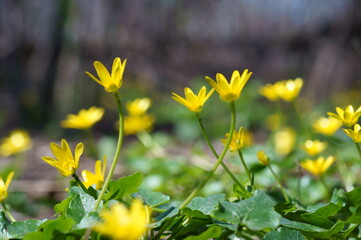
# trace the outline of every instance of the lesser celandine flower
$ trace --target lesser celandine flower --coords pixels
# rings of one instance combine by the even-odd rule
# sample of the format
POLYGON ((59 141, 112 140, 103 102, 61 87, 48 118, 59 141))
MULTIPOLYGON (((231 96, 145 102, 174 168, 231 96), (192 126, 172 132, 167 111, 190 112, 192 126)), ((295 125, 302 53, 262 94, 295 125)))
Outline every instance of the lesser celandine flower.
POLYGON ((143 131, 149 131, 152 129, 155 119, 153 115, 147 114, 143 114, 145 115, 134 116, 130 115, 125 117, 124 120, 124 134, 127 135, 131 135, 136 134, 143 131))
POLYGON ((252 74, 252 72, 248 72, 248 68, 240 75, 239 71, 234 71, 229 84, 227 80, 223 74, 219 73, 216 74, 216 81, 215 81, 211 78, 207 76, 205 77, 208 82, 218 93, 223 101, 230 102, 232 102, 238 99, 244 86, 247 82, 252 74))
POLYGON ((265 96, 268 100, 272 101, 276 101, 280 99, 289 102, 293 101, 298 96, 301 89, 303 85, 303 81, 301 78, 297 78, 293 80, 291 79, 287 80, 279 81, 274 84, 267 84, 263 87, 261 87, 259 91, 261 95, 265 96))
POLYGON ((266 85, 262 87, 259 89, 259 93, 265 97, 269 100, 272 101, 276 101, 280 99, 280 98, 276 90, 275 89, 275 85, 271 84, 266 84, 266 85))
POLYGON ((352 140, 353 141, 356 143, 361 143, 361 126, 358 124, 356 124, 355 123, 353 131, 352 129, 343 129, 343 130, 352 140))
POLYGON ((288 155, 293 149, 295 144, 296 137, 296 133, 295 132, 292 128, 286 127, 276 132, 274 138, 275 136, 275 150, 279 155, 284 156, 288 155))
POLYGON ((306 152, 307 154, 312 156, 320 153, 326 149, 328 143, 317 140, 314 141, 310 140, 306 140, 303 146, 303 148, 306 152))
POLYGON ((207 95, 206 92, 206 88, 204 85, 196 96, 190 88, 185 88, 184 91, 185 98, 182 97, 175 93, 171 93, 173 94, 172 98, 176 101, 184 105, 185 106, 192 112, 198 113, 198 112, 202 111, 203 106, 205 103, 207 101, 214 91, 214 89, 210 90, 207 95))
POLYGON ((79 164, 79 159, 83 152, 84 147, 82 142, 76 145, 74 157, 70 149, 69 145, 65 139, 61 139, 61 146, 59 146, 55 143, 50 143, 50 148, 55 158, 45 156, 41 158, 50 165, 58 169, 59 172, 64 176, 69 176, 74 174, 78 168, 79 164))
POLYGON ((126 103, 126 108, 129 115, 140 115, 145 114, 148 109, 151 105, 151 100, 148 98, 137 98, 136 100, 130 101, 126 103))
POLYGON ((94 62, 94 66, 98 75, 99 79, 98 80, 95 76, 88 72, 86 72, 87 75, 105 88, 105 91, 114 93, 118 91, 122 84, 123 80, 123 75, 127 60, 126 58, 122 63, 120 58, 118 57, 114 59, 111 73, 109 73, 107 69, 105 67, 101 62, 97 61, 94 62))
MULTIPOLYGON (((241 126, 239 130, 234 130, 232 137, 232 139, 229 145, 229 150, 233 152, 233 151, 237 151, 237 150, 242 148, 244 145, 244 128, 242 127, 241 126)), ((229 137, 229 133, 228 132, 225 136, 225 139, 221 139, 221 142, 225 145, 227 141, 228 135, 229 137)))
POLYGON ((131 205, 130 210, 129 210, 122 204, 116 203, 111 206, 109 210, 103 210, 100 215, 102 222, 96 225, 93 230, 99 233, 107 236, 115 240, 137 240, 144 235, 145 231, 146 231, 149 217, 149 209, 143 205, 142 201, 136 198, 131 205))
POLYGON ((14 172, 10 172, 6 179, 5 184, 2 178, 0 178, 0 203, 1 203, 6 199, 8 195, 8 191, 7 191, 11 181, 14 174, 14 172))
POLYGON ((314 131, 322 134, 328 136, 332 136, 342 125, 342 121, 339 120, 335 118, 331 117, 325 118, 327 117, 322 117, 320 118, 319 118, 314 122, 312 126, 314 131))
POLYGON ((361 105, 355 112, 352 105, 348 105, 344 110, 338 107, 336 107, 336 110, 337 114, 330 112, 328 112, 328 115, 342 121, 344 126, 349 127, 351 127, 357 123, 359 118, 361 115, 361 105))
POLYGON ((71 114, 67 115, 67 119, 61 122, 61 126, 64 128, 85 129, 91 128, 96 122, 100 121, 104 114, 104 109, 93 106, 88 109, 81 109, 78 113, 77 115, 73 114, 71 114))
POLYGON ((265 152, 266 151, 258 151, 257 154, 258 159, 260 164, 265 166, 269 165, 270 161, 270 158, 268 156, 265 152))
POLYGON ((103 163, 101 160, 97 160, 95 163, 95 172, 93 173, 87 170, 83 170, 81 174, 84 180, 83 183, 86 188, 88 188, 93 185, 95 185, 96 189, 99 190, 102 188, 104 181, 104 177, 106 169, 106 157, 104 157, 103 163))
POLYGON ((323 157, 318 157, 318 158, 314 160, 308 159, 300 163, 301 167, 305 169, 315 176, 320 176, 332 165, 335 160, 334 156, 330 156, 326 159, 323 157))
POLYGON ((4 138, 0 146, 0 154, 5 157, 19 153, 30 149, 32 145, 28 132, 21 130, 13 130, 8 137, 4 138))

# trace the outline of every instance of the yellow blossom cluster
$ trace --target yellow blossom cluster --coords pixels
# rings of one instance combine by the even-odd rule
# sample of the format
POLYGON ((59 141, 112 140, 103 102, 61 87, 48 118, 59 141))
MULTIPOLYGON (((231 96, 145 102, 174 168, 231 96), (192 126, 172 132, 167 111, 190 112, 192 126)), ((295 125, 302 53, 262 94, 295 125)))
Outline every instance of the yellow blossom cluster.
POLYGON ((321 156, 316 159, 307 159, 304 161, 300 163, 301 167, 305 169, 315 176, 320 176, 332 165, 335 160, 335 158, 334 156, 330 156, 325 159, 325 158, 321 156))
POLYGON ((291 79, 287 80, 279 81, 274 84, 266 84, 265 86, 261 87, 259 91, 261 95, 265 96, 268 100, 273 101, 283 100, 289 102, 293 101, 298 96, 301 89, 303 85, 303 79, 299 78, 297 78, 293 80, 291 79))
POLYGON ((14 130, 8 135, 10 136, 3 138, 0 147, 0 155, 6 157, 19 153, 26 151, 30 149, 32 145, 32 142, 28 132, 27 132, 23 130, 14 130))
POLYGON ((62 121, 60 125, 64 128, 85 129, 88 129, 92 127, 96 122, 100 121, 104 114, 104 109, 93 106, 88 109, 81 109, 78 113, 77 115, 73 114, 71 114, 67 115, 67 119, 62 121))
POLYGON ((143 131, 148 131, 152 129, 155 119, 153 115, 147 113, 148 108, 151 106, 151 100, 148 98, 139 98, 132 101, 126 103, 126 107, 128 114, 124 119, 124 132, 127 136, 128 135, 136 134, 143 131))

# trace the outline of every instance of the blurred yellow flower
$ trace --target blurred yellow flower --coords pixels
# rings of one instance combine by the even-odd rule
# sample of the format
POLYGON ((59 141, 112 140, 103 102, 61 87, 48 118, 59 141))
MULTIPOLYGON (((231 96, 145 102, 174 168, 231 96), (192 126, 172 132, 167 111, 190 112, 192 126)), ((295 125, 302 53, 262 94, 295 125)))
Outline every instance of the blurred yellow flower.
POLYGON ((67 115, 67 119, 61 122, 61 126, 64 128, 85 129, 91 128, 96 122, 100 121, 104 114, 104 109, 93 106, 88 109, 81 109, 78 113, 77 115, 73 114, 71 114, 67 115))
POLYGON ((314 160, 308 159, 303 162, 300 163, 301 167, 305 169, 315 176, 319 176, 321 175, 332 165, 335 160, 334 156, 330 156, 326 159, 323 157, 318 157, 318 158, 314 160))
POLYGON ((326 113, 330 116, 342 121, 344 126, 349 127, 351 127, 357 123, 359 118, 361 115, 361 105, 355 112, 352 105, 348 105, 344 110, 338 107, 336 107, 336 110, 337 114, 330 112, 326 113))
POLYGON ((320 153, 326 149, 328 143, 317 140, 314 141, 310 140, 306 140, 303 146, 303 148, 306 152, 307 154, 312 156, 320 153))
POLYGON ((75 153, 74 157, 67 142, 64 138, 61 141, 61 146, 59 146, 55 143, 50 143, 50 148, 55 158, 44 156, 41 158, 50 165, 58 169, 58 170, 64 177, 69 176, 75 173, 79 166, 79 159, 83 152, 84 147, 82 143, 77 144, 76 148, 75 149, 75 153))
POLYGON ((185 88, 184 91, 185 98, 182 97, 175 93, 171 93, 173 94, 172 98, 176 101, 182 104, 188 108, 191 112, 195 112, 197 113, 201 111, 206 101, 207 101, 214 91, 214 89, 210 90, 207 95, 206 92, 206 88, 204 85, 200 90, 198 94, 199 95, 194 94, 192 90, 189 88, 185 88))
POLYGON ((2 142, 0 146, 0 154, 5 157, 25 151, 30 149, 32 145, 32 143, 29 135, 28 132, 21 130, 13 130, 7 138, 2 139, 2 142))
POLYGON ((93 230, 99 233, 107 236, 115 240, 137 240, 144 235, 145 231, 146 231, 149 217, 149 209, 143 205, 142 201, 138 199, 133 201, 129 210, 122 204, 116 203, 111 206, 109 210, 103 210, 100 214, 100 216, 103 221, 95 226, 93 230))
POLYGON ((272 85, 273 84, 267 84, 263 87, 261 87, 259 91, 261 95, 265 96, 268 100, 273 101, 275 101, 281 99, 285 101, 290 102, 297 98, 301 89, 303 85, 303 79, 299 78, 297 78, 293 80, 291 79, 287 80, 279 81, 272 85))
POLYGON ((143 114, 145 115, 138 115, 140 116, 134 115, 135 116, 129 115, 130 116, 125 116, 124 121, 124 134, 127 135, 131 135, 136 134, 143 131, 149 131, 152 129, 155 119, 153 115, 147 114, 143 114))
POLYGON ((335 118, 331 117, 325 118, 327 117, 322 117, 320 118, 319 118, 314 122, 312 126, 314 131, 322 134, 327 136, 331 136, 341 127, 342 123, 341 121, 335 118))
POLYGON ((361 143, 361 126, 359 124, 355 124, 354 126, 354 130, 350 129, 343 129, 344 132, 356 143, 361 143))
MULTIPOLYGON (((244 127, 239 127, 241 128, 237 131, 238 130, 234 130, 232 137, 232 139, 229 146, 229 150, 233 152, 238 150, 245 146, 249 146, 252 145, 253 141, 253 137, 252 133, 251 133, 243 128, 244 127)), ((226 144, 229 133, 225 134, 225 139, 221 139, 221 141, 224 145, 226 144)))
POLYGON ((7 197, 8 195, 8 191, 7 191, 11 181, 14 174, 14 172, 10 172, 9 175, 8 174, 5 184, 2 178, 0 178, 0 203, 4 201, 7 197))
POLYGON ((269 165, 270 160, 268 156, 265 152, 266 151, 258 151, 257 154, 258 159, 260 164, 265 166, 269 165))
POLYGON ((232 102, 238 99, 244 86, 247 82, 252 74, 252 72, 248 72, 247 68, 242 74, 241 76, 239 72, 240 71, 234 71, 229 84, 227 80, 223 74, 219 73, 216 74, 216 78, 217 82, 215 81, 211 78, 207 76, 205 77, 208 82, 218 93, 223 101, 230 102, 232 102))
POLYGON ((121 86, 123 81, 123 75, 127 60, 128 59, 125 59, 122 64, 120 57, 116 57, 113 62, 111 74, 108 71, 105 67, 101 62, 97 61, 94 62, 94 66, 98 75, 99 79, 98 80, 95 76, 88 72, 86 72, 87 75, 95 81, 104 87, 106 92, 117 92, 121 86))
POLYGON ((86 188, 88 188, 93 185, 95 185, 96 189, 99 190, 102 188, 104 181, 104 177, 106 169, 106 157, 104 157, 103 163, 101 160, 97 160, 95 163, 95 173, 93 173, 87 170, 83 170, 81 173, 82 176, 84 180, 83 183, 86 188))
POLYGON ((280 99, 280 98, 275 88, 275 85, 271 84, 266 84, 266 85, 262 87, 259 89, 259 93, 265 97, 269 100, 272 101, 276 101, 280 99))
POLYGON ((276 153, 282 156, 285 156, 289 154, 293 149, 295 144, 296 137, 296 133, 295 132, 292 128, 286 127, 280 130, 275 133, 275 149, 276 153))
POLYGON ((148 109, 151 105, 151 100, 148 98, 137 98, 136 100, 130 101, 126 103, 126 108, 130 116, 131 115, 140 115, 145 114, 148 109))

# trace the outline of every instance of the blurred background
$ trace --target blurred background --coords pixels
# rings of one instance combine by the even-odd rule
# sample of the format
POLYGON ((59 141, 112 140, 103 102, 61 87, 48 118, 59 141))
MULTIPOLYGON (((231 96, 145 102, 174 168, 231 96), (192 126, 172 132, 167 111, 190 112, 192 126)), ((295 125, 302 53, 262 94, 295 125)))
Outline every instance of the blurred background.
MULTIPOLYGON (((255 130, 270 111, 267 106, 255 105, 255 101, 265 101, 258 93, 258 89, 262 84, 300 77, 304 79, 301 104, 304 108, 321 105, 328 101, 323 111, 334 111, 335 106, 344 106, 348 104, 360 105, 361 73, 361 1, 355 0, 282 0, 274 1, 264 0, 240 1, 222 0, 213 1, 149 0, 119 0, 107 1, 85 0, 34 0, 30 1, 0 0, 0 137, 6 137, 13 128, 21 128, 30 131, 33 141, 33 149, 26 154, 27 162, 20 179, 15 185, 15 189, 39 195, 38 191, 51 192, 63 191, 64 186, 41 179, 53 179, 56 172, 40 160, 41 156, 49 154, 49 141, 57 142, 64 137, 78 142, 82 139, 77 131, 62 129, 58 123, 70 113, 76 113, 82 108, 88 108, 93 105, 105 108, 106 112, 103 120, 95 126, 95 137, 111 135, 115 139, 114 123, 117 115, 113 97, 86 75, 85 70, 95 74, 93 63, 97 59, 110 68, 115 57, 128 60, 120 93, 125 101, 148 96, 153 102, 150 110, 156 117, 154 131, 161 133, 154 138, 160 143, 172 142, 161 132, 172 133, 186 144, 201 136, 193 117, 184 107, 171 99, 171 92, 182 94, 184 87, 190 86, 197 90, 203 85, 207 85, 204 76, 214 77, 219 71, 229 78, 234 70, 249 69, 253 74, 239 102, 240 119, 243 125, 255 130), (25 180, 41 178, 35 186, 25 180)), ((221 114, 225 105, 209 104, 214 107, 206 108, 208 118, 214 121, 209 125, 211 137, 222 136, 226 130, 220 124, 224 119, 226 127, 229 116, 221 114)), ((138 155, 129 157, 139 159, 131 162, 137 169, 146 171, 157 165, 149 166, 140 157, 145 152, 136 145, 128 149, 138 149, 138 155)), ((104 137, 99 144, 102 148, 111 148, 115 143, 104 137)), ((202 153, 203 148, 196 144, 188 143, 189 148, 202 153)), ((12 158, 2 158, 0 165, 6 167, 12 158)), ((179 156, 186 153, 178 149, 171 149, 174 155, 179 156)), ((18 206, 24 206, 24 198, 18 198, 18 206)), ((177 162, 172 163, 180 175, 184 169, 176 168, 177 162)), ((175 188, 181 184, 176 182, 174 191, 184 191, 175 188)), ((34 214, 34 210, 30 209, 22 211, 34 214)), ((162 181, 153 177, 150 181, 162 181)), ((257 139, 266 139, 262 134, 257 139)), ((92 169, 92 160, 88 166, 92 169)), ((218 97, 212 96, 214 102, 218 97)))

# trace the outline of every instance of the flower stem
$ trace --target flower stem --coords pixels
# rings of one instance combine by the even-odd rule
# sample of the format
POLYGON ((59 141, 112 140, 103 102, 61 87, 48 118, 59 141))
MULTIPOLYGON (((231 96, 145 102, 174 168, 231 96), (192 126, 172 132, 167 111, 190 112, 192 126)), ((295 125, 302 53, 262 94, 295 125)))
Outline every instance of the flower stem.
POLYGON ((355 143, 355 145, 357 149, 358 153, 360 157, 361 160, 361 150, 360 143, 355 143))
POLYGON ((4 212, 9 218, 11 221, 11 222, 15 222, 16 220, 7 208, 5 204, 4 203, 3 201, 1 204, 4 212))
MULTIPOLYGON (((202 120, 197 112, 196 114, 199 124, 200 127, 205 140, 207 144, 211 150, 214 156, 215 156, 218 160, 219 156, 215 150, 210 140, 208 135, 205 130, 202 120)), ((238 180, 230 170, 225 164, 222 160, 221 164, 224 169, 233 180, 239 187, 243 189, 244 187, 238 180)))
POLYGON ((114 95, 116 99, 117 106, 119 115, 119 130, 118 141, 116 150, 112 163, 105 181, 101 191, 95 204, 94 208, 95 212, 98 208, 103 197, 112 177, 119 158, 120 153, 123 142, 124 130, 124 119, 123 114, 119 92, 115 92, 114 95))
POLYGON ((73 175, 72 173, 72 176, 80 187, 81 187, 84 192, 88 193, 88 190, 84 185, 76 174, 75 172, 73 175))
POLYGON ((268 166, 272 174, 278 183, 283 196, 286 201, 288 202, 290 201, 288 195, 287 195, 285 190, 284 187, 283 187, 280 179, 276 174, 270 164, 268 166))
POLYGON ((240 149, 238 149, 238 153, 241 161, 246 172, 249 180, 252 184, 252 176, 247 166, 242 153, 240 149))
POLYGON ((326 191, 327 197, 330 198, 330 190, 325 180, 323 175, 320 175, 319 178, 326 191))
POLYGON ((231 122, 229 134, 224 148, 218 158, 217 161, 206 177, 193 191, 180 206, 179 209, 181 210, 195 197, 206 184, 213 175, 221 163, 226 154, 233 136, 234 128, 235 130, 236 115, 234 102, 230 102, 231 110, 231 114, 232 114, 231 118, 231 122))

